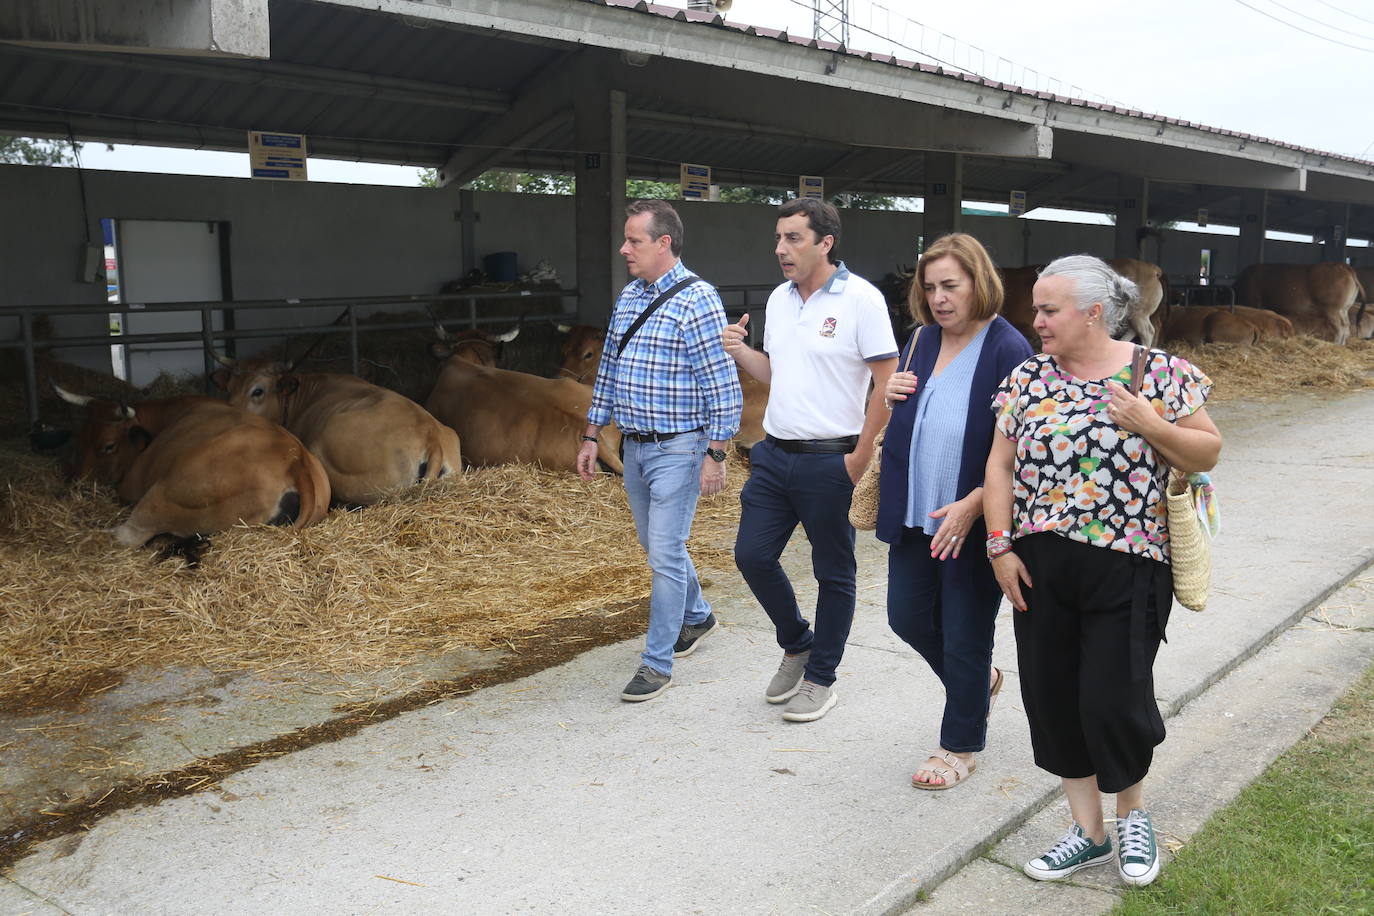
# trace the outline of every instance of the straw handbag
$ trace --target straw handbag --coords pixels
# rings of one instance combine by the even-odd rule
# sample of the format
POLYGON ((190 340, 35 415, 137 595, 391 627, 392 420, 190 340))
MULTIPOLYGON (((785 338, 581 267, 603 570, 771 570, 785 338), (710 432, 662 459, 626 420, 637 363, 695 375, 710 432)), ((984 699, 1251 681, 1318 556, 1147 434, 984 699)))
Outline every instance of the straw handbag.
MULTIPOLYGON (((885 438, 886 427, 875 436, 872 460, 855 486, 847 519, 856 530, 872 530, 876 529, 880 491, 880 476, 882 453, 882 445, 885 438)), ((913 358, 921 329, 919 325, 913 335, 906 363, 900 371, 907 371, 913 358)))
MULTIPOLYGON (((1174 594, 1177 601, 1187 609, 1200 612, 1205 609, 1211 574, 1210 535, 1217 533, 1218 523, 1214 491, 1207 475, 1187 474, 1174 470, 1169 473, 1165 496, 1174 594), (1199 513, 1209 518, 1205 528, 1199 513)), ((1138 394, 1144 377, 1145 349, 1137 344, 1133 358, 1130 390, 1133 395, 1138 394)))
POLYGON ((1174 595, 1178 602, 1187 609, 1199 612, 1205 610, 1211 574, 1211 560, 1210 541, 1199 518, 1197 498, 1200 487, 1186 475, 1175 471, 1170 474, 1166 492, 1166 500, 1174 595))

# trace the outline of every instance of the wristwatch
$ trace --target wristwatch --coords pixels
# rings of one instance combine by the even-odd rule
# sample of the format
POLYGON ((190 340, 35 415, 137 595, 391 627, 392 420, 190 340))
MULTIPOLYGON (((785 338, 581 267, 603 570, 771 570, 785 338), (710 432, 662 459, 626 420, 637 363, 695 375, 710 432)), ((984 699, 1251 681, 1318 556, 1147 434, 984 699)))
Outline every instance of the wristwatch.
POLYGON ((705 454, 715 461, 723 463, 727 458, 726 452, 722 449, 713 449, 708 447, 705 454))

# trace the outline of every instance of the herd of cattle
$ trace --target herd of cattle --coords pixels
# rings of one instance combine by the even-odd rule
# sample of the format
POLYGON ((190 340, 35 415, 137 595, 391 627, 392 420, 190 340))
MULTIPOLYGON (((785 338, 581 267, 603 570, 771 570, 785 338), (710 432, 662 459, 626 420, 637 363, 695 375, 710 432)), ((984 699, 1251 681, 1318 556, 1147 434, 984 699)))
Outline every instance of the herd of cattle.
MULTIPOLYGON (((203 536, 240 524, 312 525, 324 519, 332 505, 365 506, 398 489, 476 467, 518 463, 573 470, 605 338, 602 328, 563 328, 562 365, 551 379, 496 367, 496 346, 515 335, 493 336, 474 330, 451 336, 440 327, 429 351, 443 365, 425 405, 351 375, 298 372, 292 364, 221 359, 214 377, 229 399, 185 396, 128 404, 57 390, 64 399, 87 409, 77 441, 76 475, 110 485, 133 511, 113 532, 120 543, 139 546, 160 533, 180 538, 203 536)), ((1123 332, 1149 345, 1161 340, 1239 343, 1306 333, 1337 342, 1374 336, 1374 310, 1365 310, 1365 290, 1374 289, 1374 270, 1361 277, 1346 264, 1257 265, 1244 271, 1236 284, 1237 307, 1170 307, 1167 279, 1156 265, 1124 258, 1110 263, 1140 286, 1142 294, 1123 332)), ((1003 269, 1006 294, 1003 315, 1035 345, 1030 294, 1037 267, 1003 269)), ((740 373, 745 403, 737 444, 746 450, 760 440, 769 386, 740 373)), ((599 460, 608 471, 621 474, 620 433, 609 424, 601 437, 599 460)))

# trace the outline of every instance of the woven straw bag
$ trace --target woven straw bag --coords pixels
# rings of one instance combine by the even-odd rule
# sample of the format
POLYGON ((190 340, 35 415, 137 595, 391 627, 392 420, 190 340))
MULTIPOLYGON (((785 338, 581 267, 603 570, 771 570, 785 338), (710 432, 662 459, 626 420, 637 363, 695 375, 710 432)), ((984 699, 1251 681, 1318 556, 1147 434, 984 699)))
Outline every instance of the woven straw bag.
POLYGON ((1187 476, 1176 472, 1171 472, 1166 491, 1166 500, 1174 595, 1178 602, 1187 609, 1199 612, 1205 610, 1212 568, 1210 542, 1198 516, 1194 496, 1194 489, 1187 476))
MULTIPOLYGON (((855 529, 868 531, 876 529, 880 491, 880 477, 882 450, 886 427, 875 436, 872 460, 855 486, 847 519, 855 529)), ((907 371, 913 358, 917 340, 922 329, 918 326, 913 336, 906 362, 901 371, 907 371)))
POLYGON ((872 460, 853 490, 848 517, 849 522, 855 529, 868 531, 876 529, 880 490, 880 474, 882 443, 885 437, 885 428, 876 436, 872 460))
MULTIPOLYGON (((1211 557, 1209 533, 1205 531, 1198 513, 1197 488, 1186 474, 1171 470, 1166 487, 1165 499, 1170 547, 1174 597, 1184 608, 1199 612, 1205 609, 1211 576, 1211 557)), ((1137 344, 1133 357, 1130 390, 1133 395, 1139 393, 1143 382, 1146 357, 1145 349, 1137 344)))

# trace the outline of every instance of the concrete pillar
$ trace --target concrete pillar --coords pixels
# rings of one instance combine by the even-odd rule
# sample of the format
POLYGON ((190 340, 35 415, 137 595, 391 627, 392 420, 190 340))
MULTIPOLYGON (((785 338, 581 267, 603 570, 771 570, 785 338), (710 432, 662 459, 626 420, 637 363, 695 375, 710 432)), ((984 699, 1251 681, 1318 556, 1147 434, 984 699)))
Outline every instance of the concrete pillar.
POLYGON ((1140 231, 1147 226, 1149 185, 1147 178, 1124 175, 1119 175, 1117 181, 1117 200, 1114 245, 1114 258, 1140 258, 1140 231))
POLYGON ((1346 256, 1346 245, 1349 217, 1349 204, 1333 204, 1327 206, 1327 224, 1322 236, 1322 244, 1321 261, 1344 263, 1346 256))
POLYGON ((578 95, 574 106, 576 143, 579 158, 576 169, 575 215, 578 309, 581 323, 607 326, 615 296, 627 281, 622 261, 617 252, 623 240, 626 171, 625 156, 626 97, 623 91, 610 89, 603 85, 588 87, 578 95))
POLYGON ((85 51, 153 52, 213 57, 270 58, 269 0, 104 0, 8 0, 0 5, 0 41, 11 41, 39 47, 72 48, 85 51))
POLYGON ((1248 266, 1264 263, 1265 233, 1267 229, 1267 215, 1268 191, 1264 189, 1248 189, 1242 192, 1243 214, 1238 243, 1236 273, 1248 266))
POLYGON ((926 152, 924 166, 925 189, 924 202, 923 235, 926 246, 946 233, 961 231, 962 197, 962 155, 958 153, 926 152))

